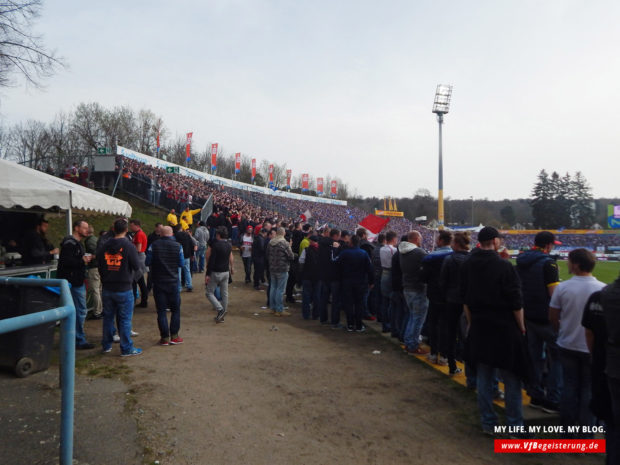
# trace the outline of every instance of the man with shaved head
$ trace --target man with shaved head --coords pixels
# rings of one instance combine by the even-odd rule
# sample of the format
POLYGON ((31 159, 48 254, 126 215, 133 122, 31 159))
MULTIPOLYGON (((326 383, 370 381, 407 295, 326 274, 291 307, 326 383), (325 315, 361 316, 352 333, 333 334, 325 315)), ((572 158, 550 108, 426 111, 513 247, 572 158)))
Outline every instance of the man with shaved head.
POLYGON ((157 318, 160 335, 159 345, 165 346, 183 343, 183 339, 179 337, 180 321, 180 295, 178 286, 179 268, 183 266, 185 261, 182 246, 174 239, 172 227, 163 225, 160 229, 161 238, 152 243, 147 251, 146 265, 150 267, 150 277, 153 283, 153 294, 157 310, 157 318), (169 325, 166 309, 170 309, 171 315, 169 325))
POLYGON ((422 327, 426 318, 428 307, 428 301, 426 295, 426 287, 421 277, 421 272, 422 260, 426 256, 426 252, 421 248, 422 240, 421 234, 417 231, 410 231, 407 236, 407 241, 404 241, 399 244, 399 258, 402 274, 403 293, 407 307, 408 314, 406 319, 407 323, 405 327, 403 336, 406 352, 413 355, 421 354, 422 355, 428 353, 419 346, 419 338, 422 327))

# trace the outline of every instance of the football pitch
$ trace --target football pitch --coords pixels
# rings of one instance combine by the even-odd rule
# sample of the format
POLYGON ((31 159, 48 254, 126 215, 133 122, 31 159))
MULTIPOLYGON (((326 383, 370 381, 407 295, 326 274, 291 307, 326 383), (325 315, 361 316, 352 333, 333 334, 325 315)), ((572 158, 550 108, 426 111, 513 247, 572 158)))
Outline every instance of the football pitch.
MULTIPOLYGON (((598 280, 608 284, 614 281, 620 275, 620 262, 597 261, 593 274, 598 280)), ((568 271, 567 260, 558 260, 557 262, 559 267, 560 279, 564 281, 572 278, 568 271)), ((515 265, 515 261, 514 259, 510 261, 515 265)))
MULTIPOLYGON (((614 281, 619 276, 620 270, 620 262, 601 261, 597 261, 593 274, 598 280, 608 284, 614 281)), ((562 281, 570 279, 571 275, 568 273, 567 260, 558 260, 558 264, 560 273, 560 277, 562 281)))

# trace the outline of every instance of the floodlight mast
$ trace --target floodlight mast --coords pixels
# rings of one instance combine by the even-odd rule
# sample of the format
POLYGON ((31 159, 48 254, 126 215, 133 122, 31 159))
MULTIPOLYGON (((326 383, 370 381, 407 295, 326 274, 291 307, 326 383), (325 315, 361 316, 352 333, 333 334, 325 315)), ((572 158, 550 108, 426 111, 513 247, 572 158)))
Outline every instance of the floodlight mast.
POLYGON ((443 115, 448 113, 449 109, 452 91, 452 85, 439 84, 437 88, 432 112, 436 114, 439 127, 439 155, 438 178, 438 229, 444 229, 444 212, 443 189, 443 171, 442 148, 442 133, 443 115))

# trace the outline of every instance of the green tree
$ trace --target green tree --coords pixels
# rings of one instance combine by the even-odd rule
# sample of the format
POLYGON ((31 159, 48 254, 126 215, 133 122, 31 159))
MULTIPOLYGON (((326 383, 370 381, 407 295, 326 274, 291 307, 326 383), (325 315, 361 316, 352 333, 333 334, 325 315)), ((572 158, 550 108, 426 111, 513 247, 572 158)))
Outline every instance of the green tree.
POLYGON ((516 220, 516 216, 513 207, 509 205, 505 205, 500 211, 500 215, 502 219, 502 222, 508 225, 508 226, 512 226, 515 224, 516 220))
POLYGON ((546 171, 543 168, 538 175, 538 179, 532 191, 532 198, 531 203, 534 228, 540 228, 545 229, 550 228, 550 224, 552 220, 553 202, 553 191, 554 187, 550 178, 546 171))
POLYGON ((573 200, 571 208, 571 216, 574 227, 581 228, 590 228, 595 221, 595 208, 590 186, 586 179, 580 171, 575 173, 575 174, 570 187, 573 200))

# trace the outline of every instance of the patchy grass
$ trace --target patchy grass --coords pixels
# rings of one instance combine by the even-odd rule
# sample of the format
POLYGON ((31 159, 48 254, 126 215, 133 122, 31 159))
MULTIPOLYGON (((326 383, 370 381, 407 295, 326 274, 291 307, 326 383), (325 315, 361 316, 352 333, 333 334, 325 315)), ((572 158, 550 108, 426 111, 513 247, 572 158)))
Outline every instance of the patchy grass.
MULTIPOLYGON (((129 203, 132 207, 132 218, 136 218, 140 220, 143 228, 147 234, 154 230, 154 225, 158 222, 165 222, 165 218, 167 214, 164 210, 154 206, 137 198, 123 192, 117 192, 116 197, 129 203)), ((49 227, 47 235, 49 240, 56 246, 59 245, 63 237, 67 236, 65 213, 61 214, 48 214, 49 227)), ((74 213, 72 220, 83 219, 93 226, 96 235, 103 230, 108 230, 117 216, 113 215, 107 215, 90 212, 88 214, 82 215, 74 213)))

